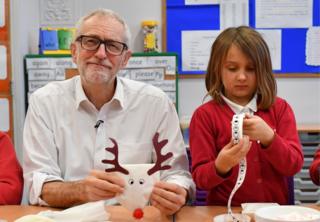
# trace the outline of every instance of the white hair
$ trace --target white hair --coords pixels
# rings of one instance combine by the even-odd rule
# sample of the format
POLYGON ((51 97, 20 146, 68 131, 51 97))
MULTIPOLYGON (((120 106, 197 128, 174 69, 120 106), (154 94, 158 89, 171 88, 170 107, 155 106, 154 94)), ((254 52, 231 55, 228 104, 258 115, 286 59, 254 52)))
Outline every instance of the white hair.
POLYGON ((76 38, 80 35, 80 31, 82 27, 84 22, 88 19, 96 15, 114 18, 115 19, 120 23, 123 25, 125 31, 124 34, 124 41, 130 49, 131 35, 131 33, 129 27, 123 18, 121 17, 115 12, 109 9, 100 8, 102 9, 97 9, 84 16, 79 19, 76 25, 76 33, 75 38, 76 38))

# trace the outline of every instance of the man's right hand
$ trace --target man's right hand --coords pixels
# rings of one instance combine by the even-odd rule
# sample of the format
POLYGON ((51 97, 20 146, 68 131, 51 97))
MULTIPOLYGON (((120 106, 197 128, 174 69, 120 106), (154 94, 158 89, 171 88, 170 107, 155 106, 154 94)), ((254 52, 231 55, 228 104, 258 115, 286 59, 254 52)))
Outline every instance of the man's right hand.
POLYGON ((98 201, 98 200, 109 199, 115 197, 116 194, 121 193, 124 191, 124 187, 125 185, 123 179, 119 177, 116 173, 107 173, 103 171, 97 170, 92 170, 88 176, 83 180, 82 180, 78 182, 83 186, 83 192, 81 195, 83 202, 98 201))
POLYGON ((56 181, 52 181, 44 183, 42 189, 41 197, 49 206, 56 207, 69 207, 80 204, 88 202, 101 200, 108 199, 115 197, 119 193, 123 193, 125 184, 123 180, 115 173, 109 173, 99 170, 92 170, 87 177, 82 180, 78 181, 68 182, 56 181))

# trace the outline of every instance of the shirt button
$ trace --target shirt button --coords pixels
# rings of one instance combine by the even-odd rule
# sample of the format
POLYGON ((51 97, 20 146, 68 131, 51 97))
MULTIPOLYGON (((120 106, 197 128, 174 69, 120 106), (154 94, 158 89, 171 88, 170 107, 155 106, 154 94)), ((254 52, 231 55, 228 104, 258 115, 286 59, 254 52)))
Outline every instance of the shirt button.
POLYGON ((257 178, 257 183, 260 184, 262 183, 262 179, 260 177, 258 180, 257 178))

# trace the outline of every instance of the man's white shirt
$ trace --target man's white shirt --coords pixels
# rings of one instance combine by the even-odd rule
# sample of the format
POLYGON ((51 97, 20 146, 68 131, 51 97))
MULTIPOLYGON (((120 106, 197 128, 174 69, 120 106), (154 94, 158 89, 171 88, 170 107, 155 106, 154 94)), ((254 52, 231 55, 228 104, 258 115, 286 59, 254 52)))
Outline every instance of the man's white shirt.
POLYGON ((114 160, 114 155, 104 149, 108 147, 113 147, 110 137, 116 140, 119 148, 119 164, 128 164, 151 163, 155 162, 156 154, 153 146, 152 139, 156 132, 160 133, 159 140, 169 139, 167 143, 162 150, 162 154, 172 152, 174 156, 164 163, 169 165, 173 168, 161 172, 161 180, 178 184, 187 189, 190 196, 194 196, 195 187, 188 169, 188 161, 185 148, 179 126, 179 120, 174 106, 165 93, 151 85, 118 77, 114 97, 99 110, 88 100, 81 85, 80 76, 68 80, 49 83, 35 92, 30 96, 29 105, 25 123, 23 141, 24 159, 23 164, 25 184, 29 202, 33 204, 47 205, 40 197, 43 183, 56 180, 63 181, 74 181, 84 179, 92 169, 104 170, 108 166, 101 161, 105 159, 114 160), (103 121, 97 128, 94 127, 99 119, 103 121))

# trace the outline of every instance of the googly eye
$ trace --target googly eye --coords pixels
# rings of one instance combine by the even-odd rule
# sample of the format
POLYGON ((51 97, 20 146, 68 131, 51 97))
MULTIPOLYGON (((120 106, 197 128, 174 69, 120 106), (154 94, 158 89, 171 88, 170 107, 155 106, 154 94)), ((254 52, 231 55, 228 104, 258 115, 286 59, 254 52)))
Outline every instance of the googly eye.
POLYGON ((139 182, 140 185, 142 185, 146 182, 145 181, 144 179, 140 179, 139 182))
POLYGON ((134 179, 129 179, 128 182, 129 185, 133 185, 134 183, 134 179))

